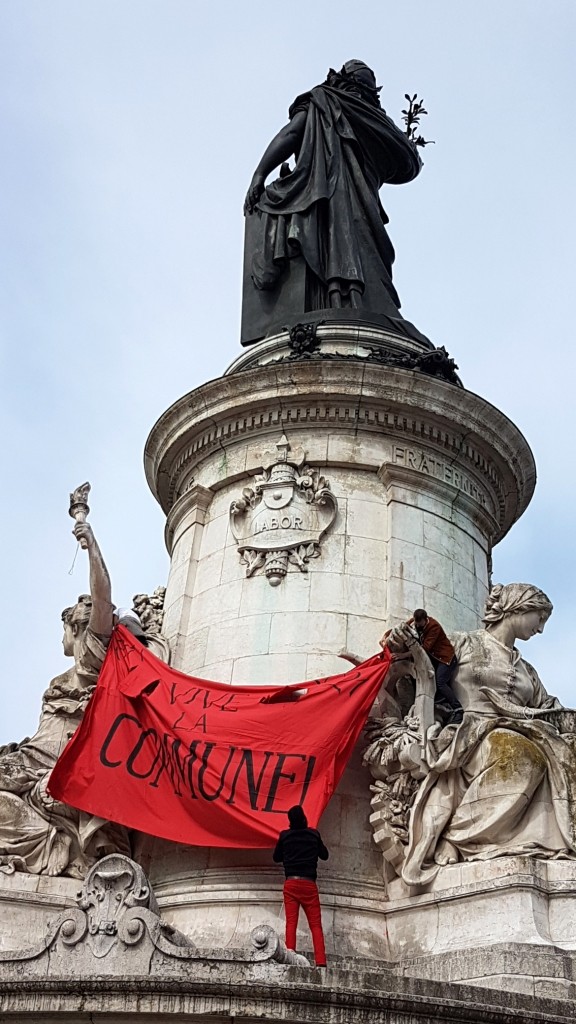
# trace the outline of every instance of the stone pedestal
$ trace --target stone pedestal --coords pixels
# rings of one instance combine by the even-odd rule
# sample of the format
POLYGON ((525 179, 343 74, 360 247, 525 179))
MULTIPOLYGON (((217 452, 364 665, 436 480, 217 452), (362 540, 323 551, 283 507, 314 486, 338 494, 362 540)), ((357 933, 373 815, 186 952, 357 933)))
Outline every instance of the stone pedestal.
MULTIPOLYGON (((366 360, 366 353, 379 346, 383 355, 406 344, 381 332, 343 326, 323 327, 322 344, 309 359, 291 360, 287 334, 252 347, 226 374, 183 397, 160 418, 147 441, 145 457, 148 482, 167 516, 166 539, 171 558, 163 627, 173 646, 173 664, 187 673, 231 684, 269 682, 288 683, 342 671, 344 651, 365 657, 375 652, 384 627, 406 618, 418 606, 425 607, 449 629, 476 629, 487 591, 490 551, 528 505, 536 479, 533 460, 525 439, 504 415, 474 394, 421 373, 366 360), (289 446, 287 462, 303 449, 306 465, 327 479, 339 506, 335 522, 320 540, 319 554, 301 565, 290 563, 284 580, 273 588, 261 569, 247 577, 231 527, 230 508, 267 464, 284 434, 289 446)), ((137 855, 150 876, 167 919, 202 944, 218 941, 236 944, 263 918, 280 928, 281 878, 267 852, 191 849, 144 838, 137 855)), ((329 951, 384 959, 389 955, 381 858, 373 844, 369 822, 370 779, 355 755, 320 825, 332 855, 320 878, 329 951)))
POLYGON ((423 893, 412 890, 398 878, 389 884, 386 918, 391 959, 396 961, 486 947, 496 943, 522 943, 537 947, 555 947, 576 951, 576 922, 573 911, 576 895, 576 863, 521 857, 502 857, 491 861, 466 862, 444 867, 435 881, 423 893))
POLYGON ((73 906, 81 884, 78 880, 65 877, 53 877, 45 875, 34 875, 17 871, 9 874, 0 871, 0 955, 5 951, 34 945, 43 940, 50 926, 66 908, 73 906))

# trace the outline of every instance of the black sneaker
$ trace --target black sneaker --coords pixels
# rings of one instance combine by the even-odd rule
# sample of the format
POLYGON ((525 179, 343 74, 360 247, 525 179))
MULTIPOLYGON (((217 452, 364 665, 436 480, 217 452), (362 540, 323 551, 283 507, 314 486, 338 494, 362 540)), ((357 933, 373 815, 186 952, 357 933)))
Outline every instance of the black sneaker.
POLYGON ((442 724, 446 724, 454 710, 451 706, 442 702, 435 702, 434 707, 435 715, 440 718, 442 724))

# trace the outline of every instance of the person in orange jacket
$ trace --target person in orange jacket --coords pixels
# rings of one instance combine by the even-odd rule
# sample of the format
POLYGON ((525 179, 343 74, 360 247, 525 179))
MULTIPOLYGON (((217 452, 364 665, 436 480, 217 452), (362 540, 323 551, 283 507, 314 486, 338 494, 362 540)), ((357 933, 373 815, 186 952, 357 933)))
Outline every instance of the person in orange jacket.
MULTIPOLYGON (((411 626, 416 634, 421 645, 426 652, 434 668, 436 684, 435 705, 441 715, 444 724, 459 724, 463 718, 463 708, 452 690, 451 681, 457 665, 457 661, 454 649, 441 624, 423 609, 416 609, 412 617, 408 620, 407 625, 411 626)), ((392 658, 393 662, 410 658, 410 651, 394 651, 392 658)), ((388 639, 393 630, 388 629, 379 643, 383 647, 388 646, 388 639)))
POLYGON ((421 645, 426 652, 434 668, 436 681, 435 704, 443 714, 446 724, 456 724, 462 721, 463 715, 463 708, 452 690, 451 681, 457 666, 457 661, 454 648, 440 623, 428 614, 426 610, 420 608, 415 610, 413 616, 407 623, 414 627, 421 645))

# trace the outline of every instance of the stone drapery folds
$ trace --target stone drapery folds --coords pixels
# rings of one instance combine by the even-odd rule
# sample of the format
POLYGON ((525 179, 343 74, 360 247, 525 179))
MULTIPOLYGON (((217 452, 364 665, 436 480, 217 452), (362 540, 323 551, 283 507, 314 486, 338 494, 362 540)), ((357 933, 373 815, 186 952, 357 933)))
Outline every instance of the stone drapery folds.
POLYGON ((52 680, 44 695, 39 725, 34 735, 0 756, 0 870, 10 873, 16 870, 37 874, 83 876, 99 856, 113 852, 129 853, 128 839, 124 829, 77 811, 53 799, 46 790, 49 775, 61 752, 81 721, 82 715, 94 687, 105 655, 107 644, 88 627, 86 613, 90 607, 90 597, 82 596, 76 606, 65 611, 64 616, 75 621, 81 632, 75 651, 75 665, 52 680))
POLYGON ((296 166, 293 172, 279 178, 268 186, 257 207, 265 217, 263 223, 264 250, 253 266, 255 286, 265 290, 274 286, 284 261, 299 251, 320 285, 328 286, 330 282, 360 285, 363 293, 367 282, 367 263, 377 258, 386 288, 396 308, 401 305, 391 280, 394 252, 385 228, 388 219, 378 199, 378 189, 385 183, 405 183, 417 176, 421 165, 417 152, 384 111, 355 96, 324 84, 297 98, 290 110, 291 119, 301 110, 306 116, 303 137, 296 166), (366 237, 360 236, 359 221, 363 225, 366 237))
MULTIPOLYGON (((75 640, 66 653, 74 655, 74 665, 51 681, 43 697, 41 715, 37 730, 32 737, 0 749, 0 871, 7 873, 21 871, 33 874, 60 875, 83 878, 92 865, 103 856, 114 853, 129 854, 130 848, 127 832, 123 827, 77 810, 51 797, 47 790, 50 774, 60 755, 79 725, 98 678, 108 646, 108 638, 96 634, 89 626, 93 603, 90 595, 82 595, 76 604, 63 612, 64 628, 74 630, 75 640)), ((148 609, 148 616, 143 615, 145 632, 150 649, 165 661, 169 659, 169 645, 160 632, 163 595, 162 587, 150 598, 144 594, 136 595, 134 602, 140 611, 148 609)))
MULTIPOLYGON (((521 657, 513 642, 541 632, 552 609, 547 597, 535 588, 522 584, 494 587, 488 600, 484 629, 451 635, 459 663, 452 686, 465 711, 463 724, 446 726, 422 721, 422 707, 411 709, 403 719, 397 703, 391 715, 370 723, 368 734, 371 741, 364 756, 374 778, 371 818, 376 840, 386 859, 409 886, 430 884, 444 864, 517 855, 553 858, 576 858, 576 713, 562 708, 558 701, 547 693, 532 666, 521 657)), ((417 697, 429 684, 428 676, 422 684, 421 671, 412 667, 417 697)), ((401 642, 407 631, 400 629, 396 635, 401 642)))
POLYGON ((349 61, 339 74, 331 70, 326 82, 297 97, 289 111, 290 120, 269 145, 254 174, 246 201, 246 232, 242 343, 250 344, 287 322, 295 323, 307 311, 347 308, 370 320, 375 314, 401 322, 399 297, 392 282, 394 250, 386 229, 388 219, 377 194, 382 185, 408 183, 419 174, 422 164, 414 142, 398 128, 381 107, 373 71, 360 61, 349 61), (279 176, 265 187, 266 177, 281 164, 279 176), (296 165, 291 169, 285 160, 294 155, 296 165))

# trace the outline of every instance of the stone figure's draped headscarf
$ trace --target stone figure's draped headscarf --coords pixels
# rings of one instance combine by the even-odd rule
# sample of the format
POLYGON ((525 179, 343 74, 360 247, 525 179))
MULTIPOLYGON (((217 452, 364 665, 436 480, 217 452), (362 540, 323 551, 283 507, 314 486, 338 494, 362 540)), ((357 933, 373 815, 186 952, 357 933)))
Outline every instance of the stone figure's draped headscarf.
POLYGON ((520 614, 531 611, 540 611, 549 615, 553 608, 552 604, 546 594, 535 586, 523 583, 513 583, 505 585, 498 584, 492 587, 486 603, 486 608, 483 622, 487 625, 493 624, 512 614, 520 614))

